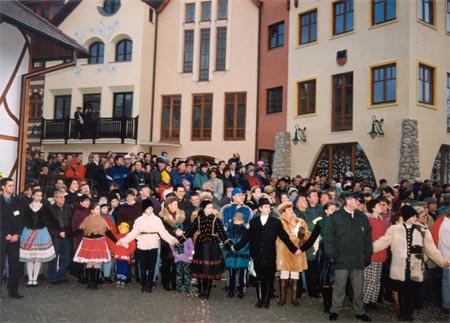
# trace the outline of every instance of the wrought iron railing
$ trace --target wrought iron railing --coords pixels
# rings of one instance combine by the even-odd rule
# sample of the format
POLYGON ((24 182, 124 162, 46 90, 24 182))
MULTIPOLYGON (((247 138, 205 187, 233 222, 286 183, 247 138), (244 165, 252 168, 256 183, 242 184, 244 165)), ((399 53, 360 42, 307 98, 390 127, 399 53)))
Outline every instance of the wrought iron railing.
POLYGON ((109 138, 116 138, 121 139, 121 143, 124 143, 125 139, 133 139, 137 142, 138 123, 139 115, 134 118, 101 118, 90 120, 85 120, 82 125, 76 123, 74 119, 67 118, 65 119, 48 119, 42 118, 41 129, 41 141, 48 139, 64 139, 65 144, 70 139, 90 139, 95 145, 96 139, 109 138))

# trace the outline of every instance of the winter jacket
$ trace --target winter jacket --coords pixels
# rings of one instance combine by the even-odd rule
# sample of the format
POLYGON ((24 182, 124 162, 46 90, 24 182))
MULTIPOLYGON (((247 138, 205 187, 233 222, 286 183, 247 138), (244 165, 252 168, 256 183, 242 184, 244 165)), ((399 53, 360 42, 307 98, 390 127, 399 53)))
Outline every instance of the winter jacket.
MULTIPOLYGON (((125 246, 119 246, 115 244, 110 248, 114 255, 115 260, 124 260, 130 263, 131 257, 131 256, 134 252, 136 248, 136 241, 132 240, 125 246)), ((124 238, 127 234, 120 234, 120 233, 115 235, 117 240, 124 238)))
POLYGON ((355 210, 352 217, 351 213, 344 207, 332 215, 328 217, 325 228, 324 243, 326 257, 334 258, 335 262, 335 269, 355 269, 364 270, 366 259, 372 256, 372 242, 371 227, 366 215, 359 210, 355 210))
POLYGON ((385 235, 373 243, 373 248, 374 252, 378 252, 391 246, 392 260, 390 270, 390 278, 394 280, 405 281, 408 253, 408 248, 410 251, 410 279, 417 282, 423 282, 424 262, 424 252, 435 262, 440 266, 444 266, 447 262, 436 247, 433 242, 431 234, 428 229, 416 224, 411 225, 412 231, 412 238, 409 248, 407 242, 406 224, 402 223, 401 224, 393 225, 388 229, 385 235))
MULTIPOLYGON (((282 271, 289 271, 300 272, 305 270, 308 268, 307 261, 305 253, 302 253, 301 256, 297 256, 291 253, 291 252, 279 237, 276 242, 276 254, 277 270, 282 271)), ((289 236, 289 238, 294 245, 299 246, 299 239, 297 235, 298 229, 296 231, 296 227, 302 227, 305 231, 305 239, 308 239, 310 237, 311 233, 308 229, 306 222, 302 219, 296 217, 290 218, 285 215, 287 214, 282 214, 280 218, 283 228, 289 236)))
POLYGON ((171 182, 172 186, 179 184, 183 185, 183 179, 187 180, 191 185, 192 188, 193 177, 191 173, 184 172, 186 173, 183 174, 179 173, 176 169, 175 171, 172 171, 170 175, 171 178, 171 182))
MULTIPOLYGON (((227 246, 226 249, 226 255, 225 262, 226 268, 247 268, 249 263, 250 255, 250 245, 247 243, 243 248, 238 251, 234 252, 227 246)), ((239 242, 239 241, 244 235, 247 229, 244 225, 237 225, 233 224, 233 225, 228 231, 228 235, 232 243, 235 244, 239 242)))
POLYGON ((112 182, 116 182, 119 186, 121 193, 125 193, 126 187, 125 182, 129 172, 128 168, 124 166, 119 166, 115 165, 107 170, 107 173, 108 187, 110 186, 112 182))
MULTIPOLYGON (((377 240, 381 237, 386 233, 386 227, 382 217, 376 218, 373 215, 369 214, 368 217, 369 222, 372 228, 372 240, 373 242, 377 240)), ((386 262, 387 256, 387 250, 383 250, 381 251, 373 254, 371 258, 371 262, 382 263, 386 262)))
MULTIPOLYGON (((79 203, 75 203, 73 208, 72 223, 72 231, 75 232, 79 231, 79 226, 90 213, 90 212, 89 208, 82 207, 79 203)), ((82 234, 78 234, 74 236, 73 240, 73 244, 74 250, 77 250, 78 246, 83 238, 82 234)))
POLYGON ((209 180, 209 176, 208 173, 204 173, 200 170, 198 170, 195 174, 193 180, 193 188, 194 190, 197 189, 203 190, 203 184, 209 180))
POLYGON ((244 222, 247 226, 252 217, 253 212, 252 212, 251 208, 246 205, 242 204, 243 205, 239 205, 232 203, 227 205, 223 206, 220 212, 221 214, 221 218, 225 226, 225 230, 227 230, 233 226, 233 219, 234 215, 238 212, 242 213, 244 216, 244 222))

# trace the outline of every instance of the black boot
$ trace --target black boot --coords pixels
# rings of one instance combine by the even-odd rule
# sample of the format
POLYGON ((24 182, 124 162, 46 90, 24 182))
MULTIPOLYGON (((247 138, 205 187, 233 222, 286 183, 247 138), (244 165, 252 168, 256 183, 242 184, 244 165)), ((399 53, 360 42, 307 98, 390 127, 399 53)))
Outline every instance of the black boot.
POLYGON ((398 291, 398 298, 400 310, 399 317, 398 317, 400 321, 405 321, 407 316, 407 303, 406 294, 407 292, 405 287, 401 286, 398 291))
POLYGON ((324 313, 328 313, 330 312, 332 297, 332 287, 323 287, 323 292, 322 297, 323 295, 324 309, 324 313))
POLYGON ((146 273, 141 272, 141 277, 140 281, 141 287, 141 291, 143 294, 146 290, 147 286, 147 278, 146 273))
POLYGON ((199 298, 202 299, 203 297, 203 279, 199 278, 197 280, 197 290, 199 298))
POLYGON ((204 285, 205 283, 204 290, 204 297, 205 299, 209 299, 211 289, 212 285, 212 280, 210 279, 205 279, 204 285))
POLYGON ((256 281, 256 286, 257 300, 258 300, 255 306, 256 307, 261 308, 263 306, 262 289, 262 281, 256 281))
POLYGON ((99 279, 100 275, 100 269, 98 268, 93 268, 92 271, 92 288, 93 290, 97 290, 98 288, 99 279))
POLYGON ((263 294, 262 292, 263 300, 263 304, 264 308, 269 308, 270 306, 270 299, 272 291, 273 280, 265 280, 267 281, 263 281, 263 290, 262 288, 263 294))
MULTIPOLYGON (((91 275, 91 272, 92 268, 87 268, 83 271, 86 273, 83 273, 83 278, 84 282, 87 286, 87 290, 90 290, 92 287, 91 278, 90 280, 91 275)), ((81 275, 79 280, 80 282, 81 277, 81 275)))
POLYGON ((87 283, 87 278, 85 274, 85 272, 87 272, 88 271, 84 268, 82 266, 78 273, 78 282, 79 284, 83 284, 83 285, 87 283))

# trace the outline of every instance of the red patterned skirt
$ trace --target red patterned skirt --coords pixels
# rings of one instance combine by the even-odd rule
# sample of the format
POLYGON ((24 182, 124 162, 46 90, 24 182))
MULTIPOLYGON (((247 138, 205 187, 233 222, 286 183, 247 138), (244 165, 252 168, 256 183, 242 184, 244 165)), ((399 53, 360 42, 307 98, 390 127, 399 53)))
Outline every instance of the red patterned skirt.
POLYGON ((99 263, 104 262, 108 262, 111 260, 110 256, 109 251, 105 237, 91 238, 84 237, 79 245, 74 257, 74 262, 84 263, 97 262, 99 263))
POLYGON ((222 251, 219 245, 215 243, 207 244, 209 243, 201 243, 197 242, 195 245, 195 252, 191 266, 191 271, 192 277, 197 278, 220 279, 224 270, 224 264, 222 251))

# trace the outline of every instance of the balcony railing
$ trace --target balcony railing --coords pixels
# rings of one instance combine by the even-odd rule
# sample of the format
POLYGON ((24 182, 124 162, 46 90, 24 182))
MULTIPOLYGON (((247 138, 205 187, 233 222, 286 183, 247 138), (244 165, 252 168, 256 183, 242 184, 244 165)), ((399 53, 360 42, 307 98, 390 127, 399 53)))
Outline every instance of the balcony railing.
POLYGON ((125 141, 125 139, 133 139, 137 142, 138 121, 139 115, 134 118, 100 118, 93 120, 85 120, 83 125, 77 126, 74 119, 67 118, 65 119, 48 119, 42 118, 41 131, 41 144, 43 140, 54 140, 63 139, 66 145, 69 139, 89 139, 95 144, 97 139, 102 139, 106 138, 115 139, 121 139, 122 145, 125 141))

